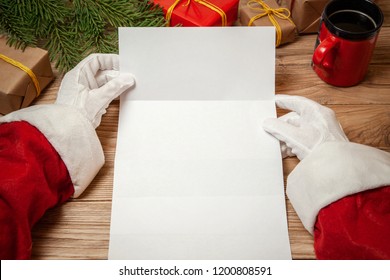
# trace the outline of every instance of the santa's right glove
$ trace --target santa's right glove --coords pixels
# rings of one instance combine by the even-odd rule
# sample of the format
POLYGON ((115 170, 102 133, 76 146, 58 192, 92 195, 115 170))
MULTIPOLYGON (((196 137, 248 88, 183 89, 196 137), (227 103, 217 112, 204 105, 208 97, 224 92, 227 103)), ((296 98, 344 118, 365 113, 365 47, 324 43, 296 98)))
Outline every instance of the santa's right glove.
POLYGON ((287 181, 287 195, 304 226, 310 233, 314 235, 316 256, 321 259, 390 259, 390 243, 388 239, 390 232, 390 154, 375 148, 349 142, 336 118, 335 114, 332 110, 306 98, 297 96, 276 95, 276 103, 278 107, 293 111, 277 119, 268 119, 264 121, 263 126, 265 130, 281 141, 282 152, 290 156, 295 154, 301 161, 289 175, 287 181))
POLYGON ((102 117, 111 101, 134 85, 134 77, 127 73, 119 73, 119 60, 116 54, 92 54, 83 60, 74 68, 65 75, 62 81, 55 104, 32 106, 9 114, 0 119, 0 123, 19 121, 25 121, 34 126, 41 132, 54 147, 61 157, 68 170, 74 186, 74 197, 78 197, 87 187, 104 164, 104 154, 95 130, 100 123, 102 117))

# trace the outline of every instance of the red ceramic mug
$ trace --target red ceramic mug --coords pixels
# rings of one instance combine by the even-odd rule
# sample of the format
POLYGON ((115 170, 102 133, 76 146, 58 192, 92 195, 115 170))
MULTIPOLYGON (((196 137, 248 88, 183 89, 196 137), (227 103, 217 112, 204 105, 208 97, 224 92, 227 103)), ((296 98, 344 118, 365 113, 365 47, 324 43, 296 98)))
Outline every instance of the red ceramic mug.
POLYGON ((314 70, 320 78, 331 85, 340 86, 352 86, 357 84, 363 80, 367 71, 383 20, 383 14, 379 7, 374 3, 368 0, 333 0, 328 3, 323 12, 322 17, 312 61, 312 66, 314 70))

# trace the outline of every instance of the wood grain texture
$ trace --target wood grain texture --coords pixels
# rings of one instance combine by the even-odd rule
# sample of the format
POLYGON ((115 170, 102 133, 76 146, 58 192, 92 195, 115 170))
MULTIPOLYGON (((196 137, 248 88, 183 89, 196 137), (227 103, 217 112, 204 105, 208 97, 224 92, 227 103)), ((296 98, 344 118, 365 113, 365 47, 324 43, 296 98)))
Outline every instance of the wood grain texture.
MULTIPOLYGON (((301 36, 293 43, 281 47, 276 50, 276 93, 305 96, 330 107, 334 110, 347 135, 351 141, 376 147, 390 152, 390 0, 376 0, 385 15, 385 24, 382 29, 366 79, 358 86, 346 88, 339 88, 328 85, 321 81, 312 70, 310 64, 316 36, 312 35, 301 36)), ((33 229, 33 259, 106 259, 108 255, 108 249, 112 194, 114 164, 119 108, 119 101, 115 100, 112 103, 97 130, 106 158, 106 163, 90 186, 80 198, 70 200, 64 204, 48 211, 42 219, 33 229)), ((313 238, 303 227, 288 199, 286 197, 287 214, 292 256, 296 259, 314 259, 313 238)), ((35 104, 49 104, 54 102, 63 76, 56 73, 56 78, 37 100, 35 104)), ((283 170, 285 182, 287 177, 299 162, 296 158, 288 158, 283 160, 283 170)), ((278 115, 286 114, 286 110, 278 110, 278 115)))

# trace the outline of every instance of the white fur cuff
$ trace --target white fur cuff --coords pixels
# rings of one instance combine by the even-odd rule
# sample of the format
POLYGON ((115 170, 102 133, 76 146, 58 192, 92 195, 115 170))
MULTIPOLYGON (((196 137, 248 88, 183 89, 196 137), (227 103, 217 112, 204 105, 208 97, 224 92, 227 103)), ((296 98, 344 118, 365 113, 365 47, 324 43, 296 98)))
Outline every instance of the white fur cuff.
POLYGON ((103 151, 95 130, 89 121, 76 109, 70 106, 64 105, 52 104, 50 105, 38 105, 19 110, 0 118, 0 122, 25 121, 39 129, 53 146, 61 157, 67 168, 75 189, 74 197, 78 197, 86 189, 98 172, 104 163, 104 156, 103 151))
POLYGON ((312 234, 318 213, 322 208, 346 196, 363 191, 383 186, 390 185, 390 154, 380 150, 367 146, 349 142, 326 142, 317 148, 308 156, 298 164, 296 168, 292 171, 287 180, 287 194, 294 208, 306 229, 312 234))

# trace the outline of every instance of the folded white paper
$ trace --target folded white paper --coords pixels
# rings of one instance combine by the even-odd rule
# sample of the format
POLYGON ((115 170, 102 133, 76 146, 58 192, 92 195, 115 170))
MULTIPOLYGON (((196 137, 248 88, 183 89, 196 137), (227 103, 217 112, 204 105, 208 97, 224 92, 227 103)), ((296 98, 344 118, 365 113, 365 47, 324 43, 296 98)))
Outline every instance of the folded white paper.
POLYGON ((261 123, 266 118, 276 116, 274 101, 274 28, 242 27, 214 28, 120 28, 120 53, 121 71, 134 73, 136 80, 136 87, 121 97, 120 114, 115 164, 114 184, 109 253, 109 259, 291 259, 287 227, 281 156, 278 142, 262 130, 261 123))

